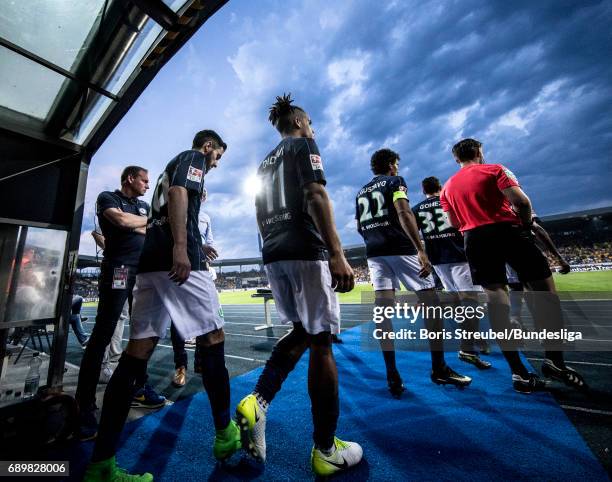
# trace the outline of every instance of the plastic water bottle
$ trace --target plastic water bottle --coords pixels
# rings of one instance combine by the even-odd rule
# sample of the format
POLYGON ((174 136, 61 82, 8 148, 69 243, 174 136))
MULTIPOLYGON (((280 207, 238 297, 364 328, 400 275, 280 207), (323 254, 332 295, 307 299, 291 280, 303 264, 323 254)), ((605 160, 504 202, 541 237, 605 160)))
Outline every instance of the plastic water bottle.
POLYGON ((39 386, 40 378, 40 368, 43 360, 39 357, 39 353, 35 351, 29 365, 29 369, 25 380, 25 384, 23 394, 23 399, 29 399, 33 397, 37 392, 39 386))

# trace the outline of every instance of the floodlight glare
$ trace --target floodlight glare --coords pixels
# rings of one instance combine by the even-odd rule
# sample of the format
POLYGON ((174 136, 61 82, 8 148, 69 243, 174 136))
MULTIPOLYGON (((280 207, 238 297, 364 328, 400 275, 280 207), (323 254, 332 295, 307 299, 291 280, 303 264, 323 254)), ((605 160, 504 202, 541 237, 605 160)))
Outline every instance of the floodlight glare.
POLYGON ((243 190, 245 194, 255 197, 260 191, 262 186, 261 183, 261 179, 255 174, 250 174, 245 180, 243 184, 243 190))

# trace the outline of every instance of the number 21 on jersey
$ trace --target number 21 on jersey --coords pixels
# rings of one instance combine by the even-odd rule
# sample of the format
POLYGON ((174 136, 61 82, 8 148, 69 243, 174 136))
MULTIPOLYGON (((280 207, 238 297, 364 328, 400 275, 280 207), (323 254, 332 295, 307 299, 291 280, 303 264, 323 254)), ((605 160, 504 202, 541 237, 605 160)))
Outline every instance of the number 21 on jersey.
POLYGON ((374 218, 384 217, 389 213, 385 206, 385 199, 383 194, 379 191, 373 191, 367 195, 359 197, 357 202, 360 210, 359 223, 362 224, 374 218))

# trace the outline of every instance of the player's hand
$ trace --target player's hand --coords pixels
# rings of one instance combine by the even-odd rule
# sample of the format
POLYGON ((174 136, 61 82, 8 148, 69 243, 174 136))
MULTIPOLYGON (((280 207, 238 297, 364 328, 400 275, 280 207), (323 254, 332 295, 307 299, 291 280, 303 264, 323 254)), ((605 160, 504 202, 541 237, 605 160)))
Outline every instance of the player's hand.
POLYGON ((418 254, 418 258, 421 268, 419 271, 419 278, 425 278, 430 275, 433 270, 432 266, 425 251, 419 251, 418 254))
POLYGON ((215 248, 209 245, 204 244, 202 247, 207 261, 213 261, 218 258, 218 253, 215 248))
POLYGON ((350 292, 354 287, 354 274, 352 269, 341 252, 339 255, 331 255, 329 261, 329 266, 332 277, 334 290, 338 292, 350 292))
POLYGON ((189 277, 191 269, 191 265, 187 253, 186 246, 175 245, 173 248, 173 265, 171 270, 168 275, 170 279, 180 285, 186 282, 189 277))
POLYGON ((561 274, 568 274, 571 270, 571 266, 564 259, 560 259, 562 260, 559 260, 560 264, 560 268, 558 272, 561 274))

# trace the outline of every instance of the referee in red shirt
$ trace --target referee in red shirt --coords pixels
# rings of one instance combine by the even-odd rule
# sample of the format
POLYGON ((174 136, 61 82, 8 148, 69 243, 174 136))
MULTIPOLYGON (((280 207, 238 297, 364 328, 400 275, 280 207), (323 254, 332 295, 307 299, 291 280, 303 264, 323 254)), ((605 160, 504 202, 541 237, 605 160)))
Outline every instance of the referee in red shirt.
MULTIPOLYGON (((556 332, 563 327, 563 319, 559 299, 547 260, 535 244, 531 230, 532 210, 529 198, 525 195, 511 171, 499 164, 484 164, 482 144, 475 139, 465 139, 454 145, 452 152, 461 169, 447 181, 441 193, 440 204, 447 213, 451 224, 463 232, 466 255, 470 266, 473 284, 482 285, 487 295, 489 316, 492 329, 499 332, 510 328, 510 307, 505 266, 507 262, 517 273, 520 280, 532 291, 538 292, 534 299, 534 320, 537 328, 556 332)), ((528 393, 545 388, 545 384, 535 373, 529 373, 520 358, 515 340, 498 340, 512 373, 513 387, 519 392, 528 393)), ((566 366, 557 340, 556 348, 549 342, 544 344, 546 359, 541 367, 545 377, 553 378, 579 389, 586 389, 585 381, 576 371, 566 366)))

